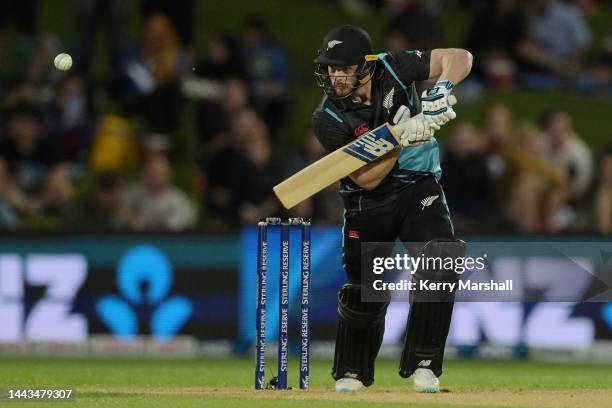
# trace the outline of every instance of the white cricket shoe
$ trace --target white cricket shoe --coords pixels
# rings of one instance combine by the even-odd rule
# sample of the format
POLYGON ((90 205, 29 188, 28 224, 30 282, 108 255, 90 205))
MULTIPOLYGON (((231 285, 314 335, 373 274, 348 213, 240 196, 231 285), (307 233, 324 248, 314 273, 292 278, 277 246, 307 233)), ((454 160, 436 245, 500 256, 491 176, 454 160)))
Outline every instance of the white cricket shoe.
POLYGON ((360 380, 351 378, 342 378, 337 380, 335 386, 335 390, 338 392, 353 392, 364 388, 363 384, 360 380))
POLYGON ((439 386, 439 380, 430 369, 420 368, 415 370, 412 376, 414 389, 416 392, 425 393, 437 393, 440 391, 439 386))

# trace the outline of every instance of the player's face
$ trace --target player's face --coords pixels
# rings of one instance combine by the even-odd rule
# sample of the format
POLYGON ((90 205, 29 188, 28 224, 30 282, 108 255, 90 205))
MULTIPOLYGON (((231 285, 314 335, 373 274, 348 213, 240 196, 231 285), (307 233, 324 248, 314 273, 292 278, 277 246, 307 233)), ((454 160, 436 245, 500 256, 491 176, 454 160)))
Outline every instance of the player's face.
POLYGON ((338 96, 345 96, 349 95, 352 90, 353 86, 357 84, 357 80, 356 73, 358 65, 354 65, 345 67, 337 66, 328 66, 328 72, 332 86, 334 87, 335 91, 338 96))

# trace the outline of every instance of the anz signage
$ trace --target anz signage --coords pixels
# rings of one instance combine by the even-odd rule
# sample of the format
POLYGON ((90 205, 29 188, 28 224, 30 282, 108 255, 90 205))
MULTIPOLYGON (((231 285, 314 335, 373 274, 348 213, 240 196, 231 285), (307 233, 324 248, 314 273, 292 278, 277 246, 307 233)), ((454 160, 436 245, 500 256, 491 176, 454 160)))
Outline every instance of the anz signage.
POLYGON ((173 273, 171 263, 164 253, 154 246, 143 245, 130 248, 122 257, 117 267, 116 282, 119 293, 106 295, 99 299, 96 305, 97 312, 102 321, 107 325, 109 330, 121 339, 130 340, 139 333, 139 325, 146 322, 153 337, 160 341, 166 341, 172 338, 185 324, 193 313, 193 307, 191 302, 188 298, 181 296, 168 296, 173 283, 173 273), (148 312, 140 319, 140 310, 148 312))
POLYGON ((114 276, 116 284, 104 283, 113 276, 106 270, 95 270, 95 279, 85 256, 81 254, 35 254, 21 255, 13 253, 0 254, 0 343, 45 342, 63 342, 82 343, 87 341, 94 321, 101 322, 105 329, 120 339, 128 341, 139 334, 149 334, 159 341, 168 341, 185 326, 193 314, 193 303, 187 297, 170 294, 174 277, 171 262, 164 252, 152 245, 135 245, 127 248, 119 258, 114 276), (100 283, 105 287, 116 287, 116 293, 98 293, 100 283))
POLYGON ((0 343, 18 343, 23 341, 38 342, 84 342, 88 335, 88 321, 84 315, 72 312, 74 301, 87 276, 87 261, 82 255, 76 254, 49 255, 45 254, 34 254, 23 257, 15 254, 1 254, 0 259, 0 319, 2 327, 0 331, 0 343), (42 297, 32 302, 26 300, 26 286, 44 287, 42 297))

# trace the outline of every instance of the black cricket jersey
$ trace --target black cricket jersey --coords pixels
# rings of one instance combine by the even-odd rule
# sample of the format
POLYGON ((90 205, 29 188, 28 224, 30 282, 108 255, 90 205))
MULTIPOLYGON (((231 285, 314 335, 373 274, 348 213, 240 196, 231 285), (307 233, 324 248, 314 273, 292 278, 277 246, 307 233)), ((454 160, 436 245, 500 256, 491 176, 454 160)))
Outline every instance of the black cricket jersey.
MULTIPOLYGON (((328 152, 333 152, 367 131, 375 128, 391 120, 400 106, 405 105, 409 107, 413 116, 420 112, 421 106, 414 82, 429 79, 430 52, 412 51, 402 51, 378 54, 378 58, 372 79, 372 92, 371 105, 353 102, 350 97, 338 100, 325 96, 313 114, 312 122, 315 135, 328 152)), ((441 173, 438 144, 434 137, 427 142, 419 146, 402 149, 395 166, 376 188, 369 191, 362 188, 347 176, 340 181, 340 191, 346 210, 364 210, 384 205, 397 198, 401 191, 424 177, 433 176, 439 180, 441 173)))

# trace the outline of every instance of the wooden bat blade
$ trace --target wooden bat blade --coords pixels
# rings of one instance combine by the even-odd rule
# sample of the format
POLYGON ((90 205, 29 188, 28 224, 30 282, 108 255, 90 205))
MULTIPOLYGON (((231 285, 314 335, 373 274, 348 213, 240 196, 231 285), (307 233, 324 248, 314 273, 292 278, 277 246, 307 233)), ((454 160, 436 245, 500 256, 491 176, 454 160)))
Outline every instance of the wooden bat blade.
POLYGON ((289 209, 332 184, 342 178, 363 166, 364 162, 361 160, 348 155, 340 151, 335 151, 305 168, 273 188, 275 193, 285 208, 289 209))
POLYGON ((391 125, 384 124, 349 143, 308 166, 279 184, 272 189, 285 208, 289 209, 337 181, 393 150, 399 145, 399 139, 391 125))

